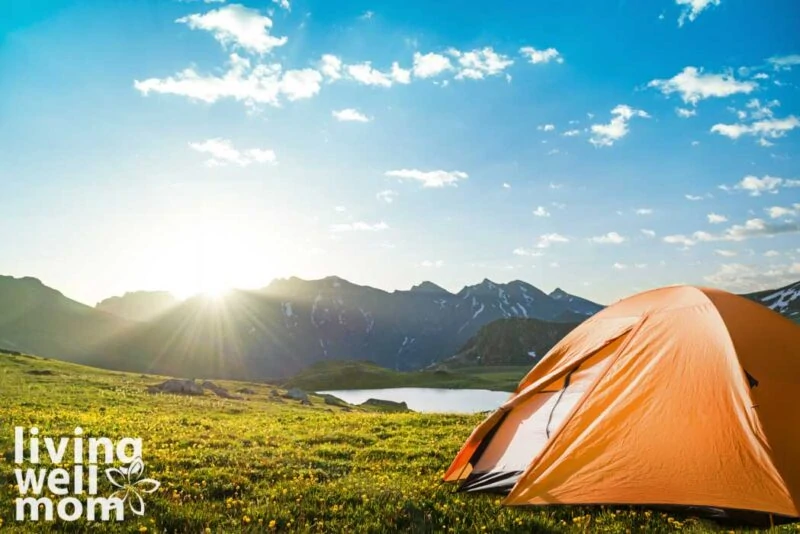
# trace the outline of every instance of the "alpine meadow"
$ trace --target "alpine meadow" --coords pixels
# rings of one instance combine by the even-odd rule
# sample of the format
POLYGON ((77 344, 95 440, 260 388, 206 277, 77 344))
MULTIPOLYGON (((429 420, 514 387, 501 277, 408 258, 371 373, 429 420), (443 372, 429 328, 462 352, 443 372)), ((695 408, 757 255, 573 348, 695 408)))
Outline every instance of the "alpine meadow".
POLYGON ((0 463, 0 532, 211 534, 244 533, 800 533, 800 111, 800 3, 796 0, 501 0, 491 3, 436 0, 0 0, 0 463))

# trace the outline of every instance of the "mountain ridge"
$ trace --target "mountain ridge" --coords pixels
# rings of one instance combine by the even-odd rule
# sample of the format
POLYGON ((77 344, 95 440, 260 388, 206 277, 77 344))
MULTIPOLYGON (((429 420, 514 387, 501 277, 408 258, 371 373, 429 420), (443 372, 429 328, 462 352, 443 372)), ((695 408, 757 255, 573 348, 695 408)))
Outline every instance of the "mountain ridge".
MULTIPOLYGON (((563 325, 576 325, 602 306, 557 288, 550 295, 521 280, 500 284, 487 279, 451 294, 436 284, 423 282, 407 290, 388 292, 332 276, 310 281, 294 277, 274 280, 268 287, 255 290, 235 290, 220 300, 197 295, 176 304, 153 319, 135 322, 76 302, 33 278, 0 277, 0 347, 116 369, 187 376, 227 378, 283 378, 315 362, 333 360, 372 360, 387 368, 402 371, 424 368, 458 353, 481 328, 500 319, 534 319, 541 322, 549 344, 563 325)), ((782 312, 796 313, 800 282, 782 289, 757 293, 760 302, 782 312)))

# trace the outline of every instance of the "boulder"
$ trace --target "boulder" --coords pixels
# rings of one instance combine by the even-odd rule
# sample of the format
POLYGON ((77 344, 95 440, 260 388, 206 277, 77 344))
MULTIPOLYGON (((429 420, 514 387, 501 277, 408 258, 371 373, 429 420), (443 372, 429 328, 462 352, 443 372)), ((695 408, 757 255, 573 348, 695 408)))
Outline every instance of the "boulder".
POLYGON ((241 388, 236 391, 240 393, 248 395, 254 395, 258 393, 254 390, 249 388, 241 388))
POLYGON ((286 392, 282 397, 294 400, 305 401, 309 401, 308 394, 304 391, 298 388, 292 388, 286 392))
POLYGON ((183 379, 169 379, 160 384, 147 387, 147 393, 167 393, 185 395, 189 395, 202 396, 204 393, 203 388, 193 380, 183 379))
POLYGON ((218 396, 224 398, 238 400, 242 400, 242 397, 230 394, 226 389, 219 386, 210 381, 203 381, 202 388, 210 390, 218 396))

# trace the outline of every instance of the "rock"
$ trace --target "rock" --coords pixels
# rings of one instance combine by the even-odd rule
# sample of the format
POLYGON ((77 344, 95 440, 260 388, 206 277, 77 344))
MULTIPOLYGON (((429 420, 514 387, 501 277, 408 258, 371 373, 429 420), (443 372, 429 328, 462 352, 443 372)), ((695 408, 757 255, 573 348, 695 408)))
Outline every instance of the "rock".
POLYGON ((226 389, 219 386, 210 381, 203 381, 202 388, 210 390, 218 396, 224 398, 238 400, 242 400, 242 397, 230 394, 226 389))
POLYGON ((189 395, 202 396, 204 393, 203 388, 193 380, 183 379, 169 379, 160 384, 147 387, 147 393, 168 393, 184 395, 189 395))
POLYGON ((306 398, 301 400, 300 403, 301 405, 305 405, 309 406, 312 405, 312 404, 308 398, 306 396, 306 398))
POLYGON ((271 396, 274 397, 280 397, 280 394, 278 390, 276 389, 272 389, 270 393, 271 396))
POLYGON ((258 393, 254 390, 249 388, 241 388, 236 391, 240 393, 248 395, 254 395, 258 393))
POLYGON ((45 376, 49 376, 54 375, 56 374, 52 371, 47 369, 35 369, 37 370, 33 370, 27 371, 27 374, 34 375, 45 376))
POLYGON ((321 394, 320 397, 322 397, 326 405, 341 407, 349 407, 348 403, 339 398, 332 395, 326 394, 321 394))
POLYGON ((283 395, 284 398, 293 399, 291 400, 307 401, 309 400, 306 392, 298 388, 291 388, 287 393, 283 395))
POLYGON ((406 402, 396 402, 387 400, 370 398, 359 406, 366 407, 376 408, 383 411, 410 411, 407 406, 406 402))

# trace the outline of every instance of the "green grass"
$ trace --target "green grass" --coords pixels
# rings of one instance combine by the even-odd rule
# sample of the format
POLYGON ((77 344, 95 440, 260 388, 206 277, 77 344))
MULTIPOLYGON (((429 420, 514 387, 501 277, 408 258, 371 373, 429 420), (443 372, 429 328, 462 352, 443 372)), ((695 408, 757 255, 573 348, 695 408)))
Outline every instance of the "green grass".
MULTIPOLYGON (((201 398, 146 394, 144 386, 158 382, 158 377, 104 371, 50 360, 0 354, 0 526, 0 532, 28 532, 32 527, 18 524, 12 518, 13 500, 17 495, 12 472, 14 426, 39 426, 43 435, 69 435, 79 425, 90 435, 111 437, 142 436, 147 475, 162 482, 159 492, 146 496, 146 515, 117 524, 58 523, 53 529, 62 532, 190 532, 453 532, 705 532, 717 529, 712 524, 641 509, 601 507, 512 508, 500 506, 498 497, 455 493, 452 486, 440 484, 440 477, 481 416, 439 415, 409 413, 374 413, 328 406, 313 397, 311 407, 270 397, 271 385, 218 381, 232 391, 245 386, 258 392, 245 401, 225 400, 207 394, 201 398), (29 374, 48 369, 53 375, 29 374)), ((781 531, 794 531, 794 527, 781 527, 781 531)))
POLYGON ((406 387, 420 387, 466 389, 485 389, 499 391, 513 391, 526 373, 530 370, 531 366, 479 366, 458 368, 457 370, 431 370, 407 372, 399 372, 384 368, 370 362, 352 361, 330 361, 314 364, 283 384, 287 387, 297 387, 312 391, 351 389, 372 389, 406 387))

